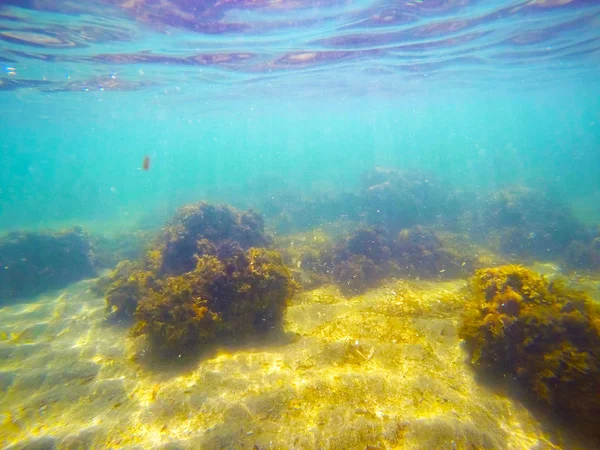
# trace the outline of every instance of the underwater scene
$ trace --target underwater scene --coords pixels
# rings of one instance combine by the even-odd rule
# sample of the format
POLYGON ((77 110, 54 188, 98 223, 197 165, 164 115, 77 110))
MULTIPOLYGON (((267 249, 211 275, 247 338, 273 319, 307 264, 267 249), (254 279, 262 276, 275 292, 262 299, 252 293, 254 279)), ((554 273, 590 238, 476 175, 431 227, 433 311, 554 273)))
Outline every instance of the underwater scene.
POLYGON ((600 1, 582 0, 2 0, 0 14, 0 449, 318 450, 551 450, 600 449, 600 1))

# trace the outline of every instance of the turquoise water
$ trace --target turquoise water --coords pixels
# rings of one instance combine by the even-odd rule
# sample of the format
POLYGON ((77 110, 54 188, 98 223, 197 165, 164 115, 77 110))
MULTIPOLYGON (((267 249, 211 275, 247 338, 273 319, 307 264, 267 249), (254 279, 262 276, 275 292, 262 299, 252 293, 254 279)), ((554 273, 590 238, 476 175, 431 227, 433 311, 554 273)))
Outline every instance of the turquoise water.
POLYGON ((278 190, 277 178, 305 192, 355 187, 363 170, 378 166, 425 170, 466 189, 478 191, 519 183, 552 188, 571 199, 585 221, 594 221, 600 214, 589 202, 597 202, 600 185, 600 91, 598 59, 600 32, 600 7, 590 1, 486 2, 445 1, 399 2, 173 2, 163 7, 152 2, 14 2, 1 7, 2 105, 0 228, 7 229, 85 223, 121 224, 204 196, 244 205, 278 190), (151 156, 151 170, 139 170, 145 155, 151 156))
POLYGON ((432 449, 600 449, 600 3, 595 0, 3 0, 0 11, 0 447, 12 449, 432 449))

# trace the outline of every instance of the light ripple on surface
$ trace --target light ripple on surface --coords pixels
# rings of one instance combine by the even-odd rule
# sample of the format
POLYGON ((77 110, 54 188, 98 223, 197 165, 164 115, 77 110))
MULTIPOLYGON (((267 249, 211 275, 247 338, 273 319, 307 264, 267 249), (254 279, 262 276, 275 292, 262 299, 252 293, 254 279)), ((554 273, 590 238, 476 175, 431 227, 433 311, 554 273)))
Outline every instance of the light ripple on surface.
POLYGON ((219 96, 222 89, 243 89, 239 82, 260 81, 268 75, 269 83, 293 83, 296 89, 318 85, 327 86, 340 70, 352 77, 341 90, 347 93, 363 92, 366 85, 386 79, 386 92, 411 80, 417 72, 429 83, 436 83, 436 75, 445 75, 443 86, 451 89, 457 70, 461 72, 458 85, 471 84, 490 88, 505 80, 511 82, 510 70, 527 66, 532 87, 538 85, 540 79, 584 78, 597 71, 598 37, 600 30, 600 5, 595 1, 575 0, 482 1, 468 0, 404 1, 291 1, 287 2, 224 0, 203 3, 187 0, 174 0, 169 2, 102 0, 79 3, 60 0, 54 2, 28 1, 29 7, 16 6, 23 2, 7 1, 0 8, 0 61, 5 62, 5 75, 0 90, 10 90, 28 87, 49 92, 104 90, 142 90, 151 87, 171 87, 178 82, 219 96), (215 71, 215 76, 194 76, 178 71, 176 67, 215 71), (112 82, 97 86, 96 80, 112 76, 112 82), (152 76, 145 76, 143 66, 152 66, 152 76), (487 85, 480 79, 482 67, 486 70, 487 85), (302 77, 282 81, 297 74, 302 77))

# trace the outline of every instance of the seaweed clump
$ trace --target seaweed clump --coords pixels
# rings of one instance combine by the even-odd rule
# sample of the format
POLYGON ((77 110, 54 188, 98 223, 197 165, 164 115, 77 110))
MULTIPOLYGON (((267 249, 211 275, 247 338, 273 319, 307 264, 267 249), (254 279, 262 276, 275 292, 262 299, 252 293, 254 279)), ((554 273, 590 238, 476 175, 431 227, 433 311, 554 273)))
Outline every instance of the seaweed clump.
POLYGON ((204 202, 183 207, 166 227, 162 239, 141 261, 120 263, 111 275, 105 294, 108 312, 119 318, 131 318, 135 320, 132 330, 133 336, 147 336, 152 350, 166 356, 189 352, 195 347, 213 342, 222 337, 239 338, 273 329, 280 324, 288 300, 297 287, 278 252, 251 246, 255 243, 269 242, 262 232, 262 219, 254 213, 241 213, 227 206, 215 207, 204 202))
POLYGON ((572 242, 585 236, 585 228, 562 202, 543 191, 521 187, 502 190, 493 195, 485 207, 483 221, 484 228, 480 231, 487 236, 492 229, 498 237, 498 249, 505 254, 523 257, 535 257, 553 259, 560 257, 572 242))
POLYGON ((400 271, 405 274, 416 277, 450 277, 460 275, 467 263, 471 264, 470 259, 445 247, 443 242, 434 231, 420 226, 402 230, 394 242, 394 255, 400 271))
POLYGON ((449 224, 456 223, 462 213, 461 202, 458 194, 431 176, 418 171, 405 171, 388 168, 376 168, 364 173, 362 177, 362 190, 361 195, 363 199, 365 220, 371 225, 380 226, 394 232, 420 224, 432 224, 442 219, 449 224))
POLYGON ((20 297, 36 295, 48 290, 61 288, 73 282, 95 276, 95 261, 91 241, 87 232, 77 227, 69 230, 58 232, 12 232, 0 238, 0 300, 13 300, 20 297))
POLYGON ((579 270, 595 271, 600 270, 600 228, 598 227, 592 229, 587 239, 578 240, 571 243, 565 253, 565 260, 568 267, 579 270))
POLYGON ((294 285, 289 272, 283 265, 278 253, 264 249, 252 248, 222 259, 212 256, 205 256, 199 259, 196 269, 180 276, 167 278, 141 299, 135 313, 136 323, 132 331, 134 336, 147 335, 155 350, 160 352, 183 351, 192 347, 213 342, 219 337, 243 338, 256 333, 270 331, 280 324, 288 300, 294 292, 294 285))
POLYGON ((393 241, 388 233, 380 228, 360 227, 339 242, 334 251, 331 273, 335 282, 346 295, 359 294, 376 285, 379 280, 389 274, 391 270, 393 241))
POLYGON ((364 208, 364 199, 360 194, 352 192, 342 192, 338 193, 322 192, 308 197, 304 194, 288 192, 275 194, 261 204, 261 209, 270 218, 275 230, 279 234, 286 234, 302 232, 333 223, 340 223, 360 220, 361 215, 364 208))
POLYGON ((385 276, 408 276, 417 278, 448 277, 459 275, 470 258, 463 257, 448 249, 434 231, 420 226, 402 230, 396 237, 379 227, 361 227, 339 242, 334 252, 331 272, 334 280, 346 294, 359 294, 374 286, 385 276))
POLYGON ((264 221, 261 215, 253 211, 239 212, 226 205, 212 205, 206 202, 198 202, 193 204, 183 206, 167 224, 163 232, 163 242, 160 249, 161 256, 160 271, 165 274, 172 275, 177 275, 194 270, 198 258, 206 254, 214 253, 216 247, 228 241, 233 241, 246 250, 251 247, 263 247, 271 243, 264 233, 264 221))
POLYGON ((494 268, 478 270, 473 279, 473 297, 460 332, 467 345, 473 365, 483 370, 514 378, 531 393, 536 400, 551 407, 558 412, 577 419, 581 423, 598 426, 600 422, 600 310, 584 293, 567 289, 561 281, 550 281, 523 267, 511 265, 494 268))
POLYGON ((96 290, 100 290, 104 287, 104 294, 106 302, 106 309, 107 313, 112 313, 115 318, 120 319, 126 319, 132 317, 137 308, 138 302, 152 290, 158 286, 157 281, 157 275, 146 268, 142 263, 125 260, 120 262, 108 277, 100 279, 96 286, 96 290))

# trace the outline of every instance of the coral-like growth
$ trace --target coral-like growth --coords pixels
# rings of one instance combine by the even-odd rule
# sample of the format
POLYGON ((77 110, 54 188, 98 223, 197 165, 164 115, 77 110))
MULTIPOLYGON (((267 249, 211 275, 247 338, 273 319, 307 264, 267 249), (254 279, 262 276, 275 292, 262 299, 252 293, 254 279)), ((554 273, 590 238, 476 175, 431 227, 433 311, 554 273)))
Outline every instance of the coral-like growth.
POLYGON ((280 256, 277 252, 256 248, 252 248, 245 252, 234 253, 218 260, 213 257, 200 258, 196 271, 201 274, 205 284, 204 288, 210 309, 216 312, 223 318, 226 331, 233 335, 241 336, 260 331, 268 331, 280 324, 288 300, 296 289, 289 270, 283 264, 280 256))
POLYGON ((263 233, 264 226, 262 217, 250 211, 241 213, 226 205, 214 206, 204 202, 200 202, 182 207, 164 229, 162 236, 154 247, 139 261, 134 263, 122 262, 108 278, 101 279, 97 285, 96 290, 104 288, 107 305, 107 310, 122 318, 133 316, 140 299, 147 297, 150 291, 157 291, 166 277, 182 275, 194 271, 199 259, 205 256, 214 257, 229 264, 232 257, 238 254, 244 255, 244 251, 254 244, 261 245, 268 243, 268 239, 263 233))
POLYGON ((93 277, 95 273, 95 268, 91 242, 87 233, 79 227, 74 229, 56 233, 44 232, 12 232, 0 238, 0 299, 11 300, 20 297, 35 295, 50 289, 61 288, 75 281, 88 277, 93 277))
POLYGON ((364 228, 359 228, 350 236, 346 242, 346 251, 353 255, 361 255, 371 260, 378 265, 389 261, 392 256, 391 241, 386 232, 380 229, 364 228))
POLYGON ((465 340, 473 362, 477 367, 489 370, 497 374, 513 377, 534 394, 537 400, 553 407, 556 411, 596 425, 600 424, 600 310, 584 293, 567 289, 559 280, 551 282, 531 271, 519 266, 505 266, 497 268, 478 270, 473 280, 473 301, 469 306, 461 332, 461 337, 465 340))
POLYGON ((239 212, 226 205, 211 205, 205 202, 200 202, 181 207, 174 217, 167 225, 164 230, 163 244, 161 248, 162 258, 160 271, 167 275, 177 275, 194 270, 198 257, 202 256, 206 250, 205 244, 219 245, 225 241, 236 241, 242 248, 261 247, 266 245, 270 242, 264 233, 264 222, 262 217, 253 211, 239 212))

